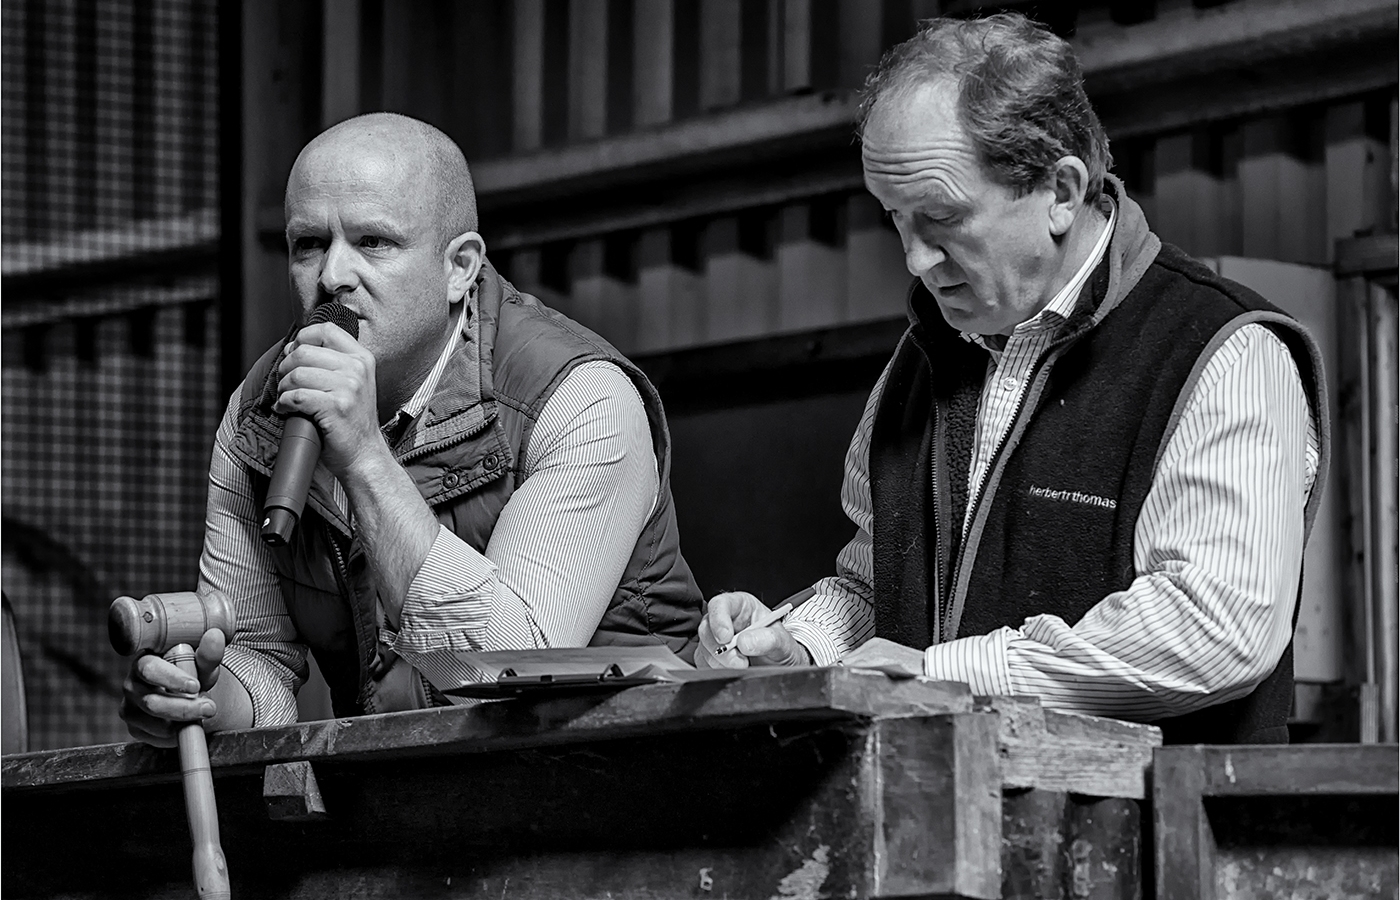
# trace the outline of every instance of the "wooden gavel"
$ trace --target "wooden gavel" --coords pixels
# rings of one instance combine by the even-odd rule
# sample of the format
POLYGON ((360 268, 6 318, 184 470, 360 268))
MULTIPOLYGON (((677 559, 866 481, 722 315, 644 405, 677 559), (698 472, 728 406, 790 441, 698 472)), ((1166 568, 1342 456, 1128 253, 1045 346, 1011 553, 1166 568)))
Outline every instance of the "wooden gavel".
MULTIPOLYGON (((148 595, 139 601, 125 596, 115 599, 109 611, 109 637, 115 650, 127 656, 148 651, 158 653, 198 681, 194 650, 207 630, 217 628, 231 641, 236 629, 232 606, 223 593, 212 591, 202 595, 190 591, 148 595)), ((187 816, 194 848, 193 871, 200 900, 227 900, 231 897, 226 863, 220 844, 216 806, 206 739, 200 722, 181 725, 177 734, 187 816)))

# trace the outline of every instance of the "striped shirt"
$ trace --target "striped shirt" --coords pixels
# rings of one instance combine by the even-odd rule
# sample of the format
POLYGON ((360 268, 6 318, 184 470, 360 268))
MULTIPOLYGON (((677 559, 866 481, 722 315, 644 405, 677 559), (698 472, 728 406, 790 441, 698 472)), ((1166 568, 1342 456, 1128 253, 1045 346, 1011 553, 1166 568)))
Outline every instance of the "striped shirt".
MULTIPOLYGON (((1146 721, 1178 715, 1246 695, 1272 671, 1289 641, 1304 544, 1303 510, 1320 462, 1317 432, 1295 363, 1285 345, 1266 327, 1252 323, 1233 333, 1210 357, 1166 446, 1134 530, 1135 579, 1126 589, 1104 597, 1072 627, 1056 615, 1033 616, 1019 626, 930 646, 925 651, 925 675, 968 684, 976 695, 1038 695, 1047 708, 1146 721)), ((787 628, 819 664, 832 664, 874 635, 872 513, 868 464, 872 425, 888 367, 871 394, 847 454, 841 498, 858 532, 837 557, 837 574, 813 585, 817 594, 788 616, 787 628)), ((1062 292, 1042 313, 1015 330, 1000 353, 990 352, 969 472, 970 498, 974 498, 993 450, 1010 423, 1030 373, 1074 302, 1062 292)), ((1074 281, 1082 284, 1104 253, 1103 239, 1074 281)))
MULTIPOLYGON (((632 380, 610 362, 592 361, 573 368, 545 404, 520 462, 523 480, 503 508, 484 553, 479 553, 444 526, 406 593, 397 634, 381 625, 380 639, 438 683, 479 679, 479 671, 457 662, 453 652, 587 645, 607 608, 659 492, 659 475, 645 408, 632 380)), ((217 587, 233 598, 239 619, 239 636, 225 653, 224 665, 251 694, 256 726, 296 721, 295 690, 304 674, 306 649, 288 615, 269 554, 259 538, 260 517, 247 471, 228 451, 237 425, 238 393, 234 393, 217 433, 211 462, 205 545, 200 565, 200 589, 217 587)), ((422 387, 385 428, 400 427, 423 412, 450 355, 467 335, 464 328, 454 334, 422 387)), ((347 510, 348 500, 336 482, 333 501, 347 510)))

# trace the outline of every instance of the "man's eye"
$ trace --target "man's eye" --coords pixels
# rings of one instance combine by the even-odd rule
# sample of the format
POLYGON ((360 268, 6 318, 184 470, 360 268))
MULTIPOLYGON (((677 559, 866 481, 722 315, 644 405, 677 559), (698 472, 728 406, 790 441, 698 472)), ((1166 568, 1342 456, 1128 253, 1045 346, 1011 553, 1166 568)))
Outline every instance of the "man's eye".
POLYGON ((389 247, 392 243, 387 239, 379 236, 367 235, 360 239, 361 246, 367 249, 383 249, 389 247))
POLYGON ((297 252, 311 252, 321 247, 322 243, 320 239, 315 237, 299 237, 293 240, 293 249, 297 252))

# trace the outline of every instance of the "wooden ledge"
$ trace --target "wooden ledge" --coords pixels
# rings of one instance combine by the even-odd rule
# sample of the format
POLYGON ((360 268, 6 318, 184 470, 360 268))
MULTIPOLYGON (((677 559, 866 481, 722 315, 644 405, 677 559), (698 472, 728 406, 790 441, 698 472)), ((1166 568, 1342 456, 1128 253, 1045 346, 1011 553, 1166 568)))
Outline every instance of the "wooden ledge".
MULTIPOLYGON (((540 700, 518 700, 313 722, 212 734, 207 743, 215 776, 261 770, 265 765, 303 760, 383 760, 519 749, 716 729, 760 722, 812 721, 834 724, 879 718, 969 712, 973 701, 967 685, 921 679, 893 680, 880 673, 845 668, 814 668, 755 673, 735 680, 649 685, 612 694, 540 700)), ((117 778, 133 783, 172 781, 181 777, 175 753, 139 743, 125 743, 15 755, 3 758, 4 791, 100 786, 117 778)))

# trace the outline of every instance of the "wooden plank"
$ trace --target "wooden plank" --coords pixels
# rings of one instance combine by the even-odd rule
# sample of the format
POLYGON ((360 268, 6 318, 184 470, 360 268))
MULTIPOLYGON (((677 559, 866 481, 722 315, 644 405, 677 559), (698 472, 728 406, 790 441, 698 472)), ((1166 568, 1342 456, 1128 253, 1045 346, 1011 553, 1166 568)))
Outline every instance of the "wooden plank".
POLYGON ((1155 883, 1157 900, 1212 900, 1216 896, 1214 875, 1216 844, 1202 801, 1204 783, 1204 748, 1199 746, 1180 746, 1159 749, 1154 759, 1153 792, 1155 883))
POLYGON ((1328 250, 1335 253, 1337 241, 1351 238, 1382 226, 1386 219, 1385 210, 1390 193, 1387 166, 1389 155, 1384 135, 1376 134, 1375 122, 1368 122, 1367 101, 1355 100, 1331 105, 1326 110, 1326 143, 1325 158, 1328 250))
POLYGON ((571 256, 571 287, 572 313, 577 321, 601 335, 625 354, 632 352, 636 344, 638 321, 638 300, 636 283, 617 277, 607 269, 608 242, 619 240, 616 235, 607 238, 579 241, 571 256))
POLYGON ((778 328, 783 331, 802 330, 838 324, 846 318, 847 284, 845 242, 845 197, 819 198, 811 203, 790 204, 781 208, 778 245, 776 252, 779 315, 778 328), (839 215, 835 207, 840 202, 839 215))
POLYGON ((1376 276, 1388 274, 1393 278, 1397 265, 1397 236, 1392 232, 1338 241, 1335 250, 1334 272, 1340 277, 1349 277, 1361 275, 1376 276))
POLYGON ((883 49, 882 38, 882 17, 873 14, 869 4, 863 0, 839 0, 837 12, 839 24, 839 56, 837 76, 839 86, 845 88, 860 88, 879 60, 883 49))
POLYGON ((360 30, 361 0, 322 0, 322 33, 321 125, 327 127, 361 112, 361 35, 360 30))
POLYGON ((847 318, 852 322, 905 316, 908 292, 912 279, 906 267, 902 245, 896 231, 886 221, 878 202, 865 191, 848 194, 847 209, 846 270, 847 274, 846 297, 847 318))
POLYGON ((700 4, 699 59, 699 103, 701 111, 730 106, 739 101, 741 88, 740 79, 741 65, 740 0, 709 0, 700 4))
POLYGON ((1400 790, 1400 761, 1394 745, 1336 745, 1206 747, 1198 757, 1202 772, 1201 792, 1203 796, 1271 796, 1397 794, 1400 790))
POLYGON ((1211 164, 1211 135, 1203 128, 1187 132, 1167 135, 1157 139, 1155 148, 1156 214, 1154 229, 1162 239, 1178 245, 1189 254, 1196 256, 1221 254, 1225 241, 1222 233, 1224 200, 1221 179, 1211 164))
MULTIPOLYGON (((971 711, 971 698, 965 685, 921 680, 891 680, 882 674, 836 667, 778 671, 726 682, 650 685, 602 697, 565 698, 531 703, 512 701, 219 733, 209 737, 210 762, 218 775, 274 763, 320 759, 403 758, 418 755, 537 747, 589 739, 606 740, 752 721, 839 720, 887 715, 936 714, 971 711), (400 717, 413 716, 411 729, 400 717)), ((3 761, 3 785, 6 791, 68 785, 92 786, 116 778, 177 779, 179 766, 172 753, 136 743, 86 747, 7 757, 3 761)))
POLYGON ((656 352, 701 342, 705 336, 705 324, 703 320, 703 284, 697 272, 676 263, 672 248, 673 228, 660 227, 642 231, 638 247, 638 315, 636 351, 640 353, 656 352))
POLYGON ((1069 805, 1067 820, 1067 846, 1068 854, 1067 879, 1068 895, 1076 900, 1140 900, 1142 895, 1141 858, 1142 843, 1141 810, 1137 801, 1123 798, 1090 799, 1074 797, 1069 805))
MULTIPOLYGON (((541 148, 543 141, 544 42, 544 0, 517 0, 513 5, 513 42, 514 50, 512 87, 513 93, 513 148, 516 153, 527 152, 541 148)), ((473 169, 478 194, 482 192, 480 167, 473 169)))
POLYGON ((568 136, 571 141, 581 141, 602 137, 607 129, 607 118, 608 0, 570 0, 568 7, 568 73, 567 80, 568 102, 567 112, 568 136))
MULTIPOLYGON (((336 897, 548 898, 556 900, 701 896, 744 898, 840 896, 996 896, 999 840, 995 760, 988 741, 995 731, 984 715, 965 714, 873 723, 768 722, 511 752, 421 758, 408 767, 394 760, 328 761, 316 769, 329 817, 313 823, 267 821, 261 770, 219 778, 221 828, 235 895, 309 900, 336 897), (955 864, 937 868, 927 856, 884 851, 894 847, 930 852, 955 864)), ((189 858, 177 783, 6 797, 4 894, 31 897, 173 898, 189 895, 189 858), (70 865, 71 845, 84 846, 84 866, 70 865)))
POLYGON ((1397 432, 1397 384, 1400 380, 1400 351, 1397 347, 1400 318, 1394 286, 1371 284, 1369 288, 1369 321, 1372 338, 1372 433, 1374 437, 1370 463, 1374 472, 1371 487, 1374 506, 1372 521, 1374 552, 1372 556, 1375 614, 1374 623, 1377 646, 1376 682, 1379 686, 1379 739, 1392 743, 1397 740, 1397 681, 1400 677, 1396 646, 1400 635, 1400 612, 1397 608, 1400 581, 1397 545, 1400 540, 1400 512, 1397 508, 1397 432))
POLYGON ((872 815, 875 845, 869 881, 871 897, 948 896, 971 898, 1001 898, 1001 797, 996 748, 997 728, 995 716, 976 713, 932 718, 889 719, 876 723, 871 739, 879 745, 869 756, 875 768, 872 815))
POLYGON ((812 0, 782 0, 782 72, 781 89, 789 94, 812 88, 812 0))
POLYGON ((633 85, 635 126, 642 127, 668 122, 672 117, 674 41, 674 5, 669 2, 646 2, 634 2, 634 72, 633 85))
POLYGON ((1091 90, 1138 86, 1143 79, 1166 80, 1182 76, 1209 59, 1229 65, 1270 55, 1282 55, 1295 48, 1354 41, 1359 34, 1393 30, 1400 18, 1394 5, 1386 0, 1335 0, 1325 5, 1296 0, 1280 0, 1270 3, 1227 4, 1216 9, 1200 10, 1184 4, 1163 11, 1153 20, 1127 29, 1107 20, 1077 30, 1071 42, 1086 74, 1090 76, 1091 90))
POLYGON ((710 167, 716 160, 783 156, 824 141, 835 147, 849 148, 855 103, 846 96, 817 95, 790 98, 761 106, 718 111, 702 120, 680 120, 663 129, 620 135, 581 146, 563 147, 529 155, 485 162, 474 167, 473 174, 483 206, 555 197, 563 184, 569 190, 591 190, 609 187, 619 178, 635 181, 674 173, 681 161, 694 160, 697 169, 710 167))
POLYGON ((1007 788, 1033 788, 1103 797, 1146 798, 1153 753, 1161 744, 1161 729, 1151 726, 1043 710, 1037 698, 1009 697, 978 697, 975 708, 996 712, 1000 717, 999 747, 1002 758, 1002 779, 1007 788))
POLYGON ((741 248, 740 235, 741 223, 738 216, 723 216, 711 220, 706 226, 703 243, 707 338, 713 341, 727 341, 771 333, 777 325, 776 276, 772 262, 750 254, 741 248))
POLYGON ((1297 123, 1285 115, 1267 117, 1246 123, 1244 127, 1244 155, 1239 164, 1243 211, 1243 256, 1294 262, 1310 262, 1303 221, 1311 216, 1307 205, 1309 179, 1301 135, 1297 123))
POLYGON ((270 819, 277 821, 297 821, 304 822, 317 821, 326 817, 328 812, 311 764, 305 760, 291 763, 268 765, 264 771, 263 796, 270 819))
POLYGON ((1037 789, 1009 788, 1004 791, 1002 807, 1002 897, 1006 900, 1061 900, 1065 895, 1067 853, 1064 848, 1068 797, 1067 793, 1037 789))

